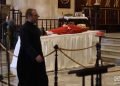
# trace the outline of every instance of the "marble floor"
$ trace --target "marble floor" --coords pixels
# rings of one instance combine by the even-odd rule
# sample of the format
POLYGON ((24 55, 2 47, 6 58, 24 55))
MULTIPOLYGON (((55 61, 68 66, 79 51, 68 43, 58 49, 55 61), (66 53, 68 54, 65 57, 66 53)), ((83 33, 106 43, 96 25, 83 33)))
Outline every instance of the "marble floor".
MULTIPOLYGON (((82 77, 75 76, 77 75, 75 73, 71 74, 69 74, 67 73, 74 70, 78 70, 82 68, 71 68, 73 69, 69 69, 59 70, 58 73, 58 80, 57 82, 58 86, 82 86, 82 77)), ((117 70, 120 70, 120 66, 116 66, 111 68, 107 71, 109 72, 102 75, 102 86, 120 86, 120 71, 117 70)), ((16 71, 16 69, 12 68, 11 67, 11 72, 12 74, 10 78, 10 84, 13 86, 17 86, 18 81, 16 71)), ((55 86, 54 83, 55 79, 54 81, 54 76, 55 76, 53 71, 49 72, 47 72, 49 80, 49 86, 55 86)), ((3 69, 5 70, 2 70, 6 72, 3 73, 4 77, 3 81, 6 82, 8 82, 8 78, 6 76, 7 72, 7 68, 4 67, 3 69)), ((88 76, 85 78, 86 82, 85 81, 86 86, 91 86, 90 79, 91 79, 90 76, 88 76)), ((0 83, 0 86, 8 86, 10 85, 0 83)), ((97 76, 94 76, 94 82, 96 82, 96 78, 95 77, 97 76)))

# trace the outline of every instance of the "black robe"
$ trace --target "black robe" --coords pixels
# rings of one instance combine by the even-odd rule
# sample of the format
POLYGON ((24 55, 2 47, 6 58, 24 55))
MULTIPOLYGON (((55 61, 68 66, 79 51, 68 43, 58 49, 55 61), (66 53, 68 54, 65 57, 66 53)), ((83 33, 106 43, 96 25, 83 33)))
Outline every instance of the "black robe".
POLYGON ((48 78, 46 73, 45 62, 46 61, 44 61, 40 63, 39 63, 35 60, 36 56, 40 55, 39 54, 43 56, 41 44, 40 37, 40 31, 37 27, 37 26, 30 22, 26 22, 22 27, 20 30, 20 36, 21 44, 19 53, 18 57, 17 68, 17 72, 19 81, 18 86, 48 86, 48 78))

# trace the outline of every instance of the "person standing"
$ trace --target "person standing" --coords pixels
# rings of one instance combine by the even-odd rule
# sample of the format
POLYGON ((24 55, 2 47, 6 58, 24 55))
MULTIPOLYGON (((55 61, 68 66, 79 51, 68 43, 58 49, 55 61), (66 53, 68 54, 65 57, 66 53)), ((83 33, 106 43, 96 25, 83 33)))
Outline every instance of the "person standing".
POLYGON ((27 8, 26 15, 26 20, 25 24, 21 27, 20 32, 20 38, 21 42, 20 45, 20 49, 18 57, 17 66, 17 72, 19 83, 18 81, 18 86, 48 86, 48 77, 46 71, 45 61, 43 56, 41 43, 40 38, 41 33, 37 26, 36 27, 37 18, 38 20, 38 15, 36 9, 29 8, 28 10, 27 8))

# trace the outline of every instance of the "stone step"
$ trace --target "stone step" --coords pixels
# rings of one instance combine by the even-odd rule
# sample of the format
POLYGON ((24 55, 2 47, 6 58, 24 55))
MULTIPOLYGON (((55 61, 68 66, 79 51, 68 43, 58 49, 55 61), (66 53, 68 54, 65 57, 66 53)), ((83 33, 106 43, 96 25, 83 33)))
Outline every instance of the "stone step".
POLYGON ((112 44, 108 42, 105 43, 103 42, 102 41, 101 46, 109 46, 116 47, 120 47, 120 42, 118 43, 114 43, 112 44))
POLYGON ((101 54, 101 57, 105 58, 116 59, 120 59, 120 56, 116 56, 112 55, 101 54))
POLYGON ((103 53, 107 53, 106 54, 111 52, 116 54, 116 53, 120 55, 120 48, 119 50, 115 48, 117 48, 118 47, 114 48, 109 48, 111 49, 107 48, 101 48, 101 52, 103 53))
POLYGON ((104 56, 109 57, 107 56, 114 58, 120 58, 120 53, 112 52, 107 51, 105 52, 101 52, 101 56, 104 56))
POLYGON ((102 57, 102 61, 104 62, 115 63, 116 59, 114 58, 112 58, 102 57))
POLYGON ((120 39, 102 39, 101 42, 101 44, 106 44, 111 45, 109 44, 113 45, 116 44, 120 45, 120 39))
POLYGON ((120 66, 120 59, 110 58, 106 57, 102 57, 102 61, 105 62, 110 63, 108 64, 113 63, 117 66, 120 66))
MULTIPOLYGON (((103 57, 105 61, 108 61, 108 62, 116 62, 117 60, 116 59, 120 59, 120 39, 119 38, 120 38, 120 35, 118 34, 118 35, 114 35, 114 37, 111 38, 116 38, 116 39, 110 39, 110 38, 102 38, 102 40, 101 40, 101 56, 103 57), (106 58, 108 58, 106 59, 106 58), (118 36, 119 35, 119 36, 118 36), (119 37, 119 38, 118 37, 119 37)), ((110 35, 109 35, 110 36, 110 35)))
POLYGON ((120 46, 118 45, 101 45, 101 50, 106 51, 112 51, 112 49, 114 53, 116 50, 116 52, 120 51, 120 46))

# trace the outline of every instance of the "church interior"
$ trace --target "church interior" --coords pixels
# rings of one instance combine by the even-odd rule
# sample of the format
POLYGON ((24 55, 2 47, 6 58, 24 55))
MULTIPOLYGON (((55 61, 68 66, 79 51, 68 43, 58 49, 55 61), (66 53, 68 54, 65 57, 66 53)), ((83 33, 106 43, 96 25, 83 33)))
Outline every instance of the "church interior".
POLYGON ((49 86, 120 86, 120 0, 0 0, 0 86, 17 86, 18 80, 16 71, 17 59, 19 52, 20 42, 19 34, 20 28, 26 21, 25 17, 25 13, 28 8, 33 8, 37 10, 39 16, 36 24, 39 28, 42 34, 40 38, 42 46, 43 54, 45 58, 46 66, 49 82, 49 86))

